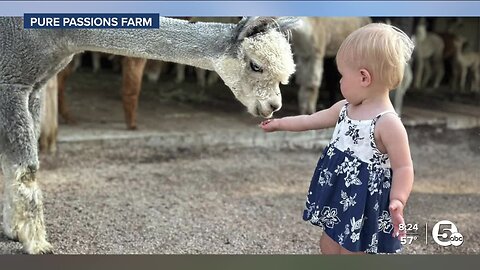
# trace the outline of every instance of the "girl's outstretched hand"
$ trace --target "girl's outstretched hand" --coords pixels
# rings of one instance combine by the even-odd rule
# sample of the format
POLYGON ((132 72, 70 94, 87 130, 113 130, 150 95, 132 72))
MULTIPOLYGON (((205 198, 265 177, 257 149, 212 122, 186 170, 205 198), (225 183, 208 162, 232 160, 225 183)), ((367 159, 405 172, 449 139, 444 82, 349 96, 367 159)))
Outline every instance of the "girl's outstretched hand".
POLYGON ((394 199, 390 201, 389 209, 392 220, 392 221, 394 228, 392 237, 398 237, 399 239, 406 236, 406 231, 404 230, 399 230, 400 224, 405 224, 403 213, 404 206, 402 202, 398 199, 394 199))
POLYGON ((266 132, 270 132, 277 131, 278 125, 277 126, 278 119, 276 122, 275 119, 267 119, 259 124, 259 128, 260 127, 266 132))

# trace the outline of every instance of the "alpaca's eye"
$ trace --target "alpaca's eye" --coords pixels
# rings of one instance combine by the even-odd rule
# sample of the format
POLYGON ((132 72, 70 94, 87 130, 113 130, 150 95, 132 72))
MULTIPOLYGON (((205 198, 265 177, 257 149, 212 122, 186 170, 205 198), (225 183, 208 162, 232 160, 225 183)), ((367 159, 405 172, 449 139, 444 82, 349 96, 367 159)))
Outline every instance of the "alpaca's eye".
POLYGON ((262 73, 263 71, 263 69, 256 64, 254 62, 250 61, 250 65, 251 69, 255 72, 259 72, 262 73))

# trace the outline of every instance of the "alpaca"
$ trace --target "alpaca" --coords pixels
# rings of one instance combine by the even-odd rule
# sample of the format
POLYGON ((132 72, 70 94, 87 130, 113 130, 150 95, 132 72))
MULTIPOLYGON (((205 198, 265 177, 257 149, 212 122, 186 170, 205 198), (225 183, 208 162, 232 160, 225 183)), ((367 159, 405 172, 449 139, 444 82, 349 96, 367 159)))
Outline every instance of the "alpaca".
POLYGON ((444 44, 443 57, 444 61, 450 69, 451 76, 447 76, 448 82, 452 90, 456 87, 455 82, 455 78, 457 78, 459 69, 456 62, 455 55, 455 48, 454 41, 458 38, 458 34, 460 30, 463 26, 463 18, 451 18, 448 19, 445 31, 440 32, 436 32, 442 39, 444 44))
MULTIPOLYGON (((145 65, 146 59, 144 61, 134 57, 123 57, 121 62, 122 68, 123 79, 122 88, 122 97, 125 114, 125 121, 128 129, 132 130, 136 130, 136 110, 138 102, 138 97, 140 93, 142 76, 145 65)), ((70 114, 65 96, 66 86, 66 82, 72 73, 79 67, 75 60, 80 55, 76 54, 71 62, 57 74, 58 82, 58 110, 61 117, 68 124, 77 124, 75 118, 70 114)), ((161 61, 149 60, 153 62, 164 63, 161 61)))
POLYGON ((465 42, 465 38, 458 36, 456 40, 454 40, 455 54, 455 58, 456 66, 459 67, 459 72, 456 72, 456 75, 454 79, 454 84, 458 83, 457 86, 459 86, 461 92, 465 92, 466 88, 466 80, 468 71, 470 70, 473 78, 471 84, 470 91, 479 91, 480 85, 480 52, 463 52, 463 46, 465 42))
MULTIPOLYGON (((126 128, 129 130, 137 130, 136 112, 138 107, 138 101, 142 85, 142 78, 144 74, 152 83, 158 81, 161 73, 167 63, 162 61, 142 58, 124 56, 121 60, 122 80, 122 87, 121 92, 126 128)), ((72 61, 58 74, 58 99, 59 113, 62 118, 68 124, 77 124, 75 118, 70 114, 65 95, 66 85, 66 81, 74 71, 75 69, 76 62, 72 61)), ((177 74, 181 73, 183 77, 185 64, 176 64, 177 74)))
POLYGON ((390 92, 390 99, 393 100, 394 107, 396 112, 400 117, 402 113, 403 104, 403 100, 406 92, 410 87, 412 83, 413 79, 413 74, 412 69, 410 63, 406 65, 405 64, 404 75, 404 76, 400 84, 395 90, 390 92))
POLYGON ((416 44, 414 52, 415 58, 415 75, 414 84, 415 88, 420 89, 427 87, 432 75, 432 64, 435 75, 433 86, 435 89, 439 87, 444 75, 443 53, 445 45, 441 37, 435 33, 427 32, 425 21, 424 18, 417 26, 414 38, 415 44, 416 44))
POLYGON ((36 173, 39 168, 38 149, 40 106, 40 89, 56 74, 70 62, 74 54, 87 50, 137 57, 155 59, 192 65, 211 70, 215 70, 229 87, 235 96, 253 116, 271 117, 282 105, 279 83, 286 84, 295 67, 290 45, 284 32, 297 25, 298 20, 294 18, 280 18, 276 19, 260 17, 246 18, 237 24, 203 23, 189 23, 185 21, 160 17, 160 29, 44 29, 40 30, 24 29, 23 17, 1 17, 0 22, 0 135, 1 163, 5 181, 3 219, 4 234, 12 239, 17 239, 22 243, 24 251, 30 254, 47 253, 52 252, 52 245, 47 241, 43 211, 42 195, 36 179, 36 173))
MULTIPOLYGON (((93 73, 97 73, 101 68, 101 53, 97 52, 91 52, 90 57, 91 57, 92 67, 92 71, 93 73)), ((82 64, 83 63, 82 54, 78 54, 74 56, 71 62, 73 72, 74 71, 76 71, 82 64)))
MULTIPOLYGON (((167 63, 162 61, 149 59, 124 56, 121 61, 122 79, 122 87, 121 91, 125 120, 127 129, 132 130, 137 130, 136 112, 138 107, 138 101, 142 85, 142 78, 144 74, 150 81, 155 82, 159 79, 161 73, 164 67, 167 63)), ((70 114, 65 95, 66 81, 75 70, 76 62, 72 60, 58 75, 58 99, 59 113, 62 118, 68 124, 77 124, 75 118, 70 114)), ((176 64, 177 74, 183 74, 185 65, 181 64, 176 64)), ((204 71, 203 69, 197 68, 197 72, 204 71)), ((210 74, 217 74, 213 72, 210 74)), ((177 75, 177 82, 179 80, 177 75)))
MULTIPOLYGON (((396 113, 401 117, 403 106, 403 100, 407 90, 409 89, 412 83, 413 79, 413 72, 411 67, 411 63, 406 64, 404 70, 404 75, 401 82, 394 91, 390 91, 390 99, 392 100, 396 113)), ((395 26, 405 32, 408 36, 412 36, 413 28, 413 18, 394 18, 395 26)), ((385 23, 391 25, 392 25, 392 19, 386 19, 385 23)))
MULTIPOLYGON (((91 61, 92 67, 92 71, 93 73, 97 73, 101 71, 102 67, 101 66, 101 58, 105 58, 112 62, 114 71, 118 71, 120 67, 119 62, 115 55, 91 51, 90 54, 91 61)), ((81 66, 83 61, 82 60, 81 54, 74 56, 73 70, 75 71, 77 68, 81 66)))
POLYGON ((122 97, 125 119, 127 125, 127 129, 133 130, 137 129, 136 119, 136 115, 138 104, 138 100, 141 89, 142 82, 142 78, 147 59, 143 58, 129 57, 124 57, 122 60, 122 97))
POLYGON ((324 61, 324 57, 334 57, 343 40, 353 31, 371 22, 370 18, 360 18, 352 17, 346 18, 324 17, 307 17, 303 19, 303 27, 296 28, 292 32, 293 48, 295 53, 297 64, 296 83, 301 86, 298 95, 299 108, 301 114, 310 114, 316 112, 316 105, 319 93, 319 88, 322 81, 324 61))
MULTIPOLYGON (((213 84, 218 81, 218 75, 214 72, 207 72, 207 70, 199 68, 195 68, 195 71, 198 84, 200 87, 204 88, 213 84)), ((241 18, 239 17, 191 17, 188 21, 192 23, 201 22, 207 22, 228 23, 238 23, 241 18)), ((185 65, 177 64, 176 68, 177 72, 177 76, 175 82, 180 83, 184 81, 185 75, 185 65)))
MULTIPOLYGON (((144 72, 148 79, 153 82, 156 82, 159 78, 165 64, 165 63, 160 61, 156 61, 148 60, 144 72)), ((199 68, 195 68, 198 85, 203 88, 207 86, 211 85, 218 81, 218 75, 214 72, 208 72, 204 69, 199 68)), ((231 23, 238 23, 241 18, 239 17, 193 17, 189 18, 182 18, 187 20, 192 23, 201 22, 231 23)), ((176 72, 175 83, 182 83, 185 79, 185 74, 186 66, 182 64, 176 64, 175 68, 176 72)))
POLYGON ((146 65, 145 65, 143 74, 145 75, 150 82, 154 83, 158 81, 167 63, 162 61, 152 60, 147 60, 146 65))
POLYGON ((458 34, 447 32, 443 32, 445 33, 439 33, 437 34, 441 37, 445 47, 444 48, 443 54, 444 64, 445 62, 450 69, 451 75, 452 76, 447 76, 448 82, 449 85, 452 90, 456 87, 455 82, 455 77, 456 79, 458 75, 459 68, 457 65, 455 57, 455 50, 454 41, 458 38, 458 34))
POLYGON ((58 96, 58 111, 60 115, 65 121, 68 124, 74 124, 77 122, 74 118, 70 113, 68 108, 65 96, 66 86, 66 82, 70 75, 79 67, 79 63, 75 60, 81 57, 77 54, 70 63, 57 74, 58 96))
POLYGON ((47 83, 43 89, 40 92, 42 96, 41 98, 40 127, 40 135, 39 146, 41 150, 50 154, 56 152, 56 144, 58 125, 57 114, 57 77, 53 76, 47 83))

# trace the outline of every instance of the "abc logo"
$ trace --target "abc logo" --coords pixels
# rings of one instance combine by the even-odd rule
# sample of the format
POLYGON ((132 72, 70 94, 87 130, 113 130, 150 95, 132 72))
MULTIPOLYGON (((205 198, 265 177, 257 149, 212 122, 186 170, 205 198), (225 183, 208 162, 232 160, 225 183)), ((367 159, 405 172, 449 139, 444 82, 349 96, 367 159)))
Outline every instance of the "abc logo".
POLYGON ((457 227, 451 221, 443 220, 436 223, 433 228, 432 232, 432 236, 435 242, 441 246, 448 246, 452 245, 454 246, 458 246, 462 245, 464 240, 462 235, 458 231, 457 227))

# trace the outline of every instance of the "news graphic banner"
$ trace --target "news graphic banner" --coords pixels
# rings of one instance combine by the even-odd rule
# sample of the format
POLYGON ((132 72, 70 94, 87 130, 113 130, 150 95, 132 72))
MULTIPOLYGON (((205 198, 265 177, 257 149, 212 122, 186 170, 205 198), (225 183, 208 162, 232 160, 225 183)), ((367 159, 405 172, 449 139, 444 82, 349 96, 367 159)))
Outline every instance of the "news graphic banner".
POLYGON ((73 14, 41 13, 24 13, 24 28, 47 28, 51 29, 58 28, 119 28, 134 29, 159 28, 159 14, 113 14, 111 13, 107 14, 79 13, 73 14))
POLYGON ((197 1, 0 1, 0 16, 21 16, 25 13, 159 13, 163 16, 387 16, 463 16, 480 16, 480 1, 348 1, 293 1, 287 0, 275 1, 204 1, 197 1))

